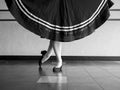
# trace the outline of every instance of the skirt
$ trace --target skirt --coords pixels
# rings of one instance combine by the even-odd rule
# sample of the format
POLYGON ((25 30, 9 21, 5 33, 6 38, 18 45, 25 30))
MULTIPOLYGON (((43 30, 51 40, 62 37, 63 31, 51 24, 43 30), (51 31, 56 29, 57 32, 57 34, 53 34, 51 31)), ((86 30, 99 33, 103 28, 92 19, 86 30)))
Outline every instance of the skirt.
POLYGON ((41 37, 41 38, 45 38, 50 40, 64 42, 68 42, 80 39, 85 37, 91 34, 99 27, 109 18, 110 14, 109 10, 113 4, 114 3, 110 0, 68 0, 5 0, 9 10, 18 22, 18 23, 28 30, 41 37))

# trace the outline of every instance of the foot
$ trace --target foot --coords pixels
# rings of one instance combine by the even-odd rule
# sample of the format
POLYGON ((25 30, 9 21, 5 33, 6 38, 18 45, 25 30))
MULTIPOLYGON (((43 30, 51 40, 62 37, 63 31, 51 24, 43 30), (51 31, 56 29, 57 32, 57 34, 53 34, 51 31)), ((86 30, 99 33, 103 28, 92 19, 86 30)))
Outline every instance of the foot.
POLYGON ((45 53, 41 61, 41 63, 45 63, 48 59, 49 61, 50 55, 48 55, 47 51, 43 52, 45 53))
POLYGON ((48 51, 45 50, 41 51, 42 56, 40 60, 39 61, 39 66, 41 66, 42 62, 42 60, 44 56, 47 52, 48 51))
POLYGON ((57 67, 56 65, 53 69, 53 72, 62 72, 62 62, 58 62, 57 67))
POLYGON ((43 63, 47 61, 49 57, 49 56, 46 55, 47 51, 43 50, 45 51, 42 51, 41 53, 43 57, 41 60, 41 63, 43 63))
POLYGON ((46 58, 45 60, 41 60, 41 63, 45 63, 48 59, 47 59, 45 55, 43 58, 46 58))
POLYGON ((59 61, 55 67, 58 68, 62 67, 62 61, 60 61, 60 63, 59 61))
POLYGON ((45 56, 45 54, 48 52, 46 50, 42 50, 44 51, 41 51, 42 56, 41 63, 42 63, 46 62, 42 60, 45 56))

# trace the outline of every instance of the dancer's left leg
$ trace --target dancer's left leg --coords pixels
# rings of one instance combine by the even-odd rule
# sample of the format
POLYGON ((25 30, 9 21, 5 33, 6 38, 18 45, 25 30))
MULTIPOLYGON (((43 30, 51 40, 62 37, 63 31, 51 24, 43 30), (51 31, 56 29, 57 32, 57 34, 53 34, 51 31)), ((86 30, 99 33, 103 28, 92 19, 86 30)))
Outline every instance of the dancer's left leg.
POLYGON ((41 61, 42 61, 42 63, 46 62, 50 57, 52 54, 53 45, 53 41, 51 39, 49 45, 47 52, 44 56, 41 61))

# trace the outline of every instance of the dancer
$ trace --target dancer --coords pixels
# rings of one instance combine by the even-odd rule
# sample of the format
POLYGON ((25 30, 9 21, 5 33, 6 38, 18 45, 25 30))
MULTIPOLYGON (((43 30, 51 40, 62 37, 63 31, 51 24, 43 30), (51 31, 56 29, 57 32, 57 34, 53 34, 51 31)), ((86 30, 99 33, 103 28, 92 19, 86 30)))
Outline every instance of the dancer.
POLYGON ((69 42, 83 38, 91 34, 92 33, 99 27, 109 18, 110 14, 109 10, 113 4, 114 3, 110 0, 65 0, 5 0, 9 10, 10 10, 11 14, 15 17, 19 24, 20 24, 27 29, 32 32, 38 35, 42 38, 45 38, 50 40, 50 43, 47 51, 42 51, 41 53, 43 54, 41 60, 40 65, 48 60, 48 59, 51 55, 52 49, 53 49, 57 58, 57 64, 53 69, 54 72, 60 72, 62 69, 62 61, 61 54, 62 42, 69 42))

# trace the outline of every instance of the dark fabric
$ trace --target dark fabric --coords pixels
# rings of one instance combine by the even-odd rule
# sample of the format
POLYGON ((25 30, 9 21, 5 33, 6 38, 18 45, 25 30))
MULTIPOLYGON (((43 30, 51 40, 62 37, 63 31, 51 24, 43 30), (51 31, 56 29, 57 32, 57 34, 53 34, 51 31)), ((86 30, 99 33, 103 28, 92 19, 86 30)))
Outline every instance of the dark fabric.
MULTIPOLYGON (((81 28, 79 28, 75 30, 69 30, 69 28, 66 32, 64 27, 67 27, 82 23, 83 22, 90 18, 96 10, 100 4, 101 2, 101 0, 62 0, 21 0, 24 5, 28 10, 30 12, 34 15, 43 20, 53 25, 58 25, 60 30, 56 30, 58 29, 54 27, 56 26, 50 26, 54 28, 55 29, 51 29, 33 20, 32 20, 22 12, 16 3, 15 0, 5 0, 7 5, 9 9, 12 14, 21 25, 30 31, 42 37, 42 38, 46 38, 52 40, 64 42, 68 42, 83 38, 91 34, 92 33, 108 19, 110 14, 109 12, 109 8, 113 5, 113 2, 109 0, 107 0, 107 1, 100 11, 99 13, 94 20, 90 23, 81 28)), ((42 21, 39 21, 45 24, 47 24, 42 21)))

